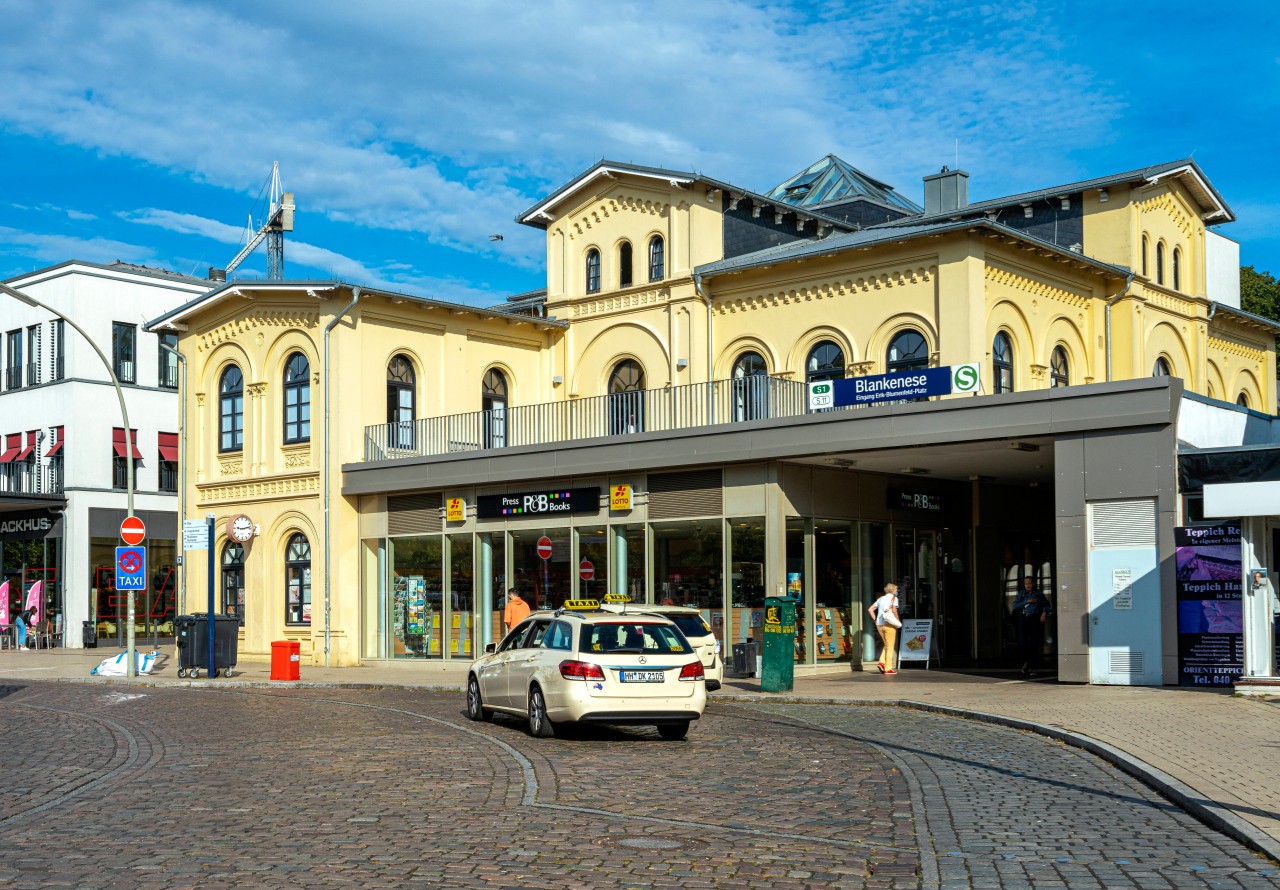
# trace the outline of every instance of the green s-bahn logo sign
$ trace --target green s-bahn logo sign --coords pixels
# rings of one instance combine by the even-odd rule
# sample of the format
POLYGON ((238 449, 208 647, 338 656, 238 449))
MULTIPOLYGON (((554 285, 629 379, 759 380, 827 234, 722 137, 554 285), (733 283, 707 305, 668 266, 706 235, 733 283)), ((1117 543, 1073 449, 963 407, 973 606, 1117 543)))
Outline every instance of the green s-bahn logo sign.
POLYGON ((980 381, 979 364, 975 363, 960 364, 952 367, 952 393, 970 393, 979 391, 980 381))

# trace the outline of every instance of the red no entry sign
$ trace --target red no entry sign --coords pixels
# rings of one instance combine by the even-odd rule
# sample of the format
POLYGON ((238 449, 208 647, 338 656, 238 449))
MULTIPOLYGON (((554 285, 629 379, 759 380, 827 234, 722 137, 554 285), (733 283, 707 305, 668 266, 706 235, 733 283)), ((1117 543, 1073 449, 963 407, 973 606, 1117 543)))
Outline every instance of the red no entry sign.
POLYGON ((581 580, 588 581, 593 580, 594 576, 594 564, 589 560, 583 559, 579 566, 579 573, 581 580))
POLYGON ((547 536, 541 536, 537 543, 537 552, 540 558, 544 560, 549 560, 552 554, 552 542, 547 536))
POLYGON ((120 527, 120 537, 127 545, 134 546, 141 544, 145 540, 146 534, 145 523, 139 517, 133 516, 124 518, 120 527))

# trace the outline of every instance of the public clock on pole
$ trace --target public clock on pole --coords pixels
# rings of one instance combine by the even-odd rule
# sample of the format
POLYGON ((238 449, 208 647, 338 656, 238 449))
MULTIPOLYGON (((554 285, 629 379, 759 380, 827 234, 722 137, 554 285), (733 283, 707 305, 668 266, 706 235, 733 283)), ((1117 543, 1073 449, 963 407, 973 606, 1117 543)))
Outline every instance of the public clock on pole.
POLYGON ((254 535, 254 523, 246 514, 239 514, 232 517, 228 523, 228 534, 231 539, 242 544, 248 542, 254 535))

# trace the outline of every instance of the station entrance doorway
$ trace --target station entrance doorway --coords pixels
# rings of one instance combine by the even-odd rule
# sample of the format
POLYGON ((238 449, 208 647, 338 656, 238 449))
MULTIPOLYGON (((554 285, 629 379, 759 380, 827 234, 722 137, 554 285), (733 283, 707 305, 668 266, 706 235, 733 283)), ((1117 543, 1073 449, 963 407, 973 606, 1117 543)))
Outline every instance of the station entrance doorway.
POLYGON ((969 536, 966 530, 941 529, 895 526, 891 530, 892 579, 897 584, 901 616, 906 619, 928 619, 933 621, 933 640, 939 658, 951 661, 967 661, 971 659, 971 611, 968 558, 969 536))

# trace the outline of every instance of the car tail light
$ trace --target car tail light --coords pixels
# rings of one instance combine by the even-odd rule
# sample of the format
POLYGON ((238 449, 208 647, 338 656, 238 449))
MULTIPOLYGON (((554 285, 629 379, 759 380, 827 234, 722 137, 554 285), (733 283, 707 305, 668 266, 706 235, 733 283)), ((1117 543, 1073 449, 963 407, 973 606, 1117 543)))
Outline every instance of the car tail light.
POLYGON ((695 661, 685 665, 682 669, 679 678, 682 681, 696 681, 705 679, 705 672, 701 661, 695 661))
POLYGON ((604 680, 605 676, 602 669, 598 665, 586 662, 570 660, 560 662, 559 669, 563 678, 573 680, 588 680, 593 679, 604 680))

